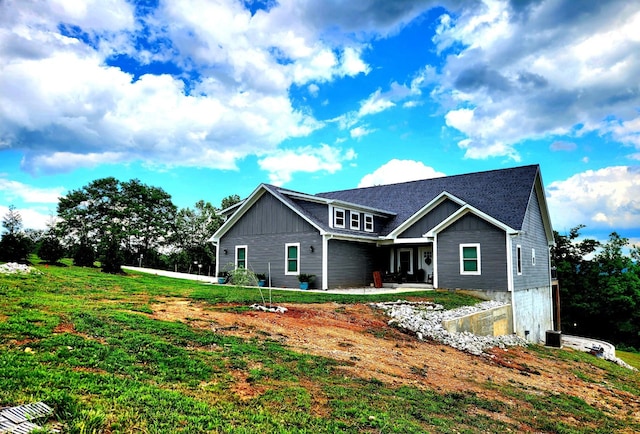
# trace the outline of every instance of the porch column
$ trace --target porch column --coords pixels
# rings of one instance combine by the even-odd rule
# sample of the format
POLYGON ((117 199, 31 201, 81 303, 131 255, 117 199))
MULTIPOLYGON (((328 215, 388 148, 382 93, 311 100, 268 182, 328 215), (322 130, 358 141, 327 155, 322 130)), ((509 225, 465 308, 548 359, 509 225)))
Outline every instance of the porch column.
POLYGON ((321 289, 328 290, 328 243, 330 235, 323 234, 322 237, 322 285, 321 289))

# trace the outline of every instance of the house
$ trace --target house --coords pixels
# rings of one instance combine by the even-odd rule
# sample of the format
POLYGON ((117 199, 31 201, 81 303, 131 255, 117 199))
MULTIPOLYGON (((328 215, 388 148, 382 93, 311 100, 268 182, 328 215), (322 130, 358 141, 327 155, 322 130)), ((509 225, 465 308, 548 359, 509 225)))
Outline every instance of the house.
POLYGON ((544 340, 544 331, 553 329, 553 309, 549 249, 554 240, 539 165, 526 166, 393 184, 315 194, 302 193, 262 183, 242 202, 222 212, 227 220, 210 239, 217 247, 217 272, 226 266, 247 268, 257 273, 270 273, 271 285, 278 287, 296 287, 299 273, 315 274, 315 288, 322 289, 368 286, 374 282, 374 272, 379 272, 382 280, 441 288, 472 290, 488 299, 495 299, 512 303, 514 331, 534 342, 544 340))

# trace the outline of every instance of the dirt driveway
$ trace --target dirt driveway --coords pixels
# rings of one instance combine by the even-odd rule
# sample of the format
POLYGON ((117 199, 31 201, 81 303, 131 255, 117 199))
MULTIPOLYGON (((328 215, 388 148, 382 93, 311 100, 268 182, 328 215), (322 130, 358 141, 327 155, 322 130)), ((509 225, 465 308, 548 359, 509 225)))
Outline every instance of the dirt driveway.
POLYGON ((473 356, 438 343, 425 342, 387 325, 387 318, 380 312, 365 304, 286 304, 288 311, 282 314, 257 311, 233 311, 231 305, 214 305, 170 298, 153 305, 153 317, 164 320, 189 322, 193 327, 203 328, 238 337, 276 340, 296 351, 332 358, 346 363, 339 367, 346 375, 368 379, 375 378, 383 382, 396 385, 404 384, 444 391, 473 391, 483 396, 516 405, 494 388, 487 387, 488 383, 516 385, 527 390, 554 394, 565 393, 579 397, 591 405, 613 412, 633 412, 640 421, 640 398, 609 389, 605 381, 585 382, 572 373, 579 369, 596 379, 604 373, 592 365, 577 362, 569 369, 566 362, 554 359, 543 359, 525 349, 515 348, 506 350, 494 349, 491 357, 473 356))

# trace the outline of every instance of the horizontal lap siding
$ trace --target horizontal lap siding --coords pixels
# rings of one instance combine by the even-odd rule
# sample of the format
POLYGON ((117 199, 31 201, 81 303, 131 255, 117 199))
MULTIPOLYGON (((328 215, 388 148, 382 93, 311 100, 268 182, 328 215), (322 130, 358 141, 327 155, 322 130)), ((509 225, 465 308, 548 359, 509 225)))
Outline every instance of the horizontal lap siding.
POLYGON ((516 290, 549 286, 550 282, 549 257, 549 248, 547 242, 539 203, 535 190, 531 194, 529 205, 523 223, 522 230, 518 235, 513 238, 512 249, 513 265, 514 287, 516 290), (517 245, 521 245, 522 251, 522 275, 517 275, 517 245), (532 248, 535 249, 535 254, 536 258, 535 267, 532 263, 532 248))
POLYGON ((300 272, 317 275, 314 284, 318 288, 322 281, 322 238, 316 229, 292 210, 269 194, 264 194, 220 240, 220 270, 234 266, 235 260, 235 247, 239 245, 246 245, 248 263, 247 268, 256 273, 267 273, 271 263, 271 282, 273 286, 282 287, 298 287, 297 276, 285 276, 285 243, 300 243, 300 272), (314 246, 314 252, 310 252, 310 246, 314 246), (227 255, 223 254, 226 248, 227 255))
POLYGON ((374 260, 376 252, 375 244, 349 242, 338 240, 330 240, 328 244, 328 264, 329 288, 369 286, 373 282, 374 260))
POLYGON ((442 288, 479 289, 483 290, 508 291, 508 285, 506 255, 506 233, 502 230, 471 214, 467 214, 437 235, 437 260, 438 286, 442 288), (459 245, 470 243, 480 243, 481 265, 481 275, 460 275, 460 256, 459 245))

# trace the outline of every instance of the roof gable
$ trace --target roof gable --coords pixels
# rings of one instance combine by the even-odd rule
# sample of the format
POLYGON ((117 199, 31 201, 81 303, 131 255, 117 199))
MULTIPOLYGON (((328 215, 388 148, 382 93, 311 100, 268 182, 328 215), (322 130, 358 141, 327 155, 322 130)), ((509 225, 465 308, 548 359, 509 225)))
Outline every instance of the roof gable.
POLYGON ((241 202, 241 204, 234 213, 230 214, 228 218, 213 236, 208 241, 217 243, 223 235, 227 233, 240 218, 247 213, 250 208, 265 194, 270 194, 280 201, 289 208, 317 229, 321 233, 325 232, 315 219, 295 204, 295 202, 281 193, 276 187, 266 184, 260 184, 251 194, 247 199, 241 202))

